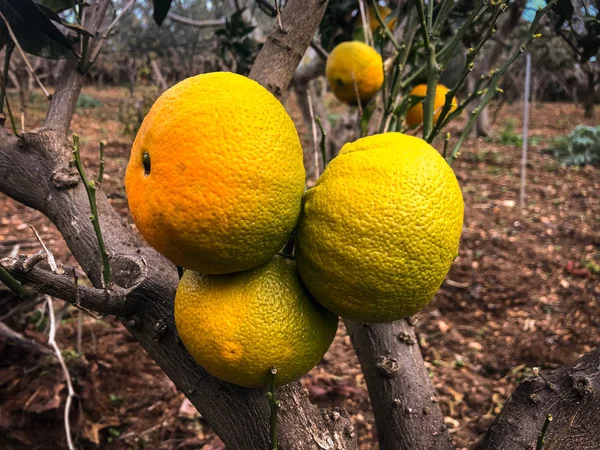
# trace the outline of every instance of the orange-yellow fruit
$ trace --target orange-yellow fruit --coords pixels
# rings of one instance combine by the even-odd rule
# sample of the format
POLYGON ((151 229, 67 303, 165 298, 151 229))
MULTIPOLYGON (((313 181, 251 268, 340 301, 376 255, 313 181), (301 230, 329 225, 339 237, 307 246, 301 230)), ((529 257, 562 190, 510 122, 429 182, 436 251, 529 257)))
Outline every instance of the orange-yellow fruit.
POLYGON ((313 188, 306 192, 297 234, 296 255, 298 269, 304 282, 317 301, 338 315, 363 322, 389 322, 409 316, 421 310, 429 303, 440 286, 458 252, 459 241, 462 229, 464 205, 459 185, 451 168, 435 149, 421 139, 397 132, 366 137, 345 145, 327 167, 313 188))
POLYGON ((203 275, 187 270, 180 281, 175 300, 175 320, 179 336, 189 352, 203 368, 213 375, 229 382, 248 387, 267 387, 270 380, 270 371, 273 366, 278 370, 274 380, 279 385, 287 383, 302 376, 318 363, 329 347, 336 333, 338 318, 314 301, 300 280, 293 261, 277 255, 267 263, 248 271, 224 275, 203 275))
POLYGON ((328 57, 326 67, 326 76, 331 90, 338 99, 350 105, 358 104, 357 96, 360 100, 361 104, 366 103, 374 97, 381 87, 384 79, 382 59, 375 49, 360 41, 342 42, 335 47, 328 57))
MULTIPOLYGON (((439 84, 436 87, 434 106, 434 123, 438 119, 446 100, 446 95, 449 90, 446 86, 439 84)), ((408 126, 411 126, 419 124, 423 122, 423 103, 419 103, 407 111, 406 122, 408 126)), ((410 93, 411 96, 425 97, 427 90, 427 84, 421 84, 414 87, 410 93)), ((448 114, 456 110, 458 105, 455 98, 453 98, 451 108, 448 114)))
POLYGON ((162 94, 145 118, 134 142, 125 180, 129 206, 136 226, 151 245, 177 265, 204 273, 218 274, 246 270, 266 262, 283 247, 297 221, 305 182, 302 149, 294 124, 279 101, 261 85, 241 75, 220 72, 200 75, 182 81, 162 94))

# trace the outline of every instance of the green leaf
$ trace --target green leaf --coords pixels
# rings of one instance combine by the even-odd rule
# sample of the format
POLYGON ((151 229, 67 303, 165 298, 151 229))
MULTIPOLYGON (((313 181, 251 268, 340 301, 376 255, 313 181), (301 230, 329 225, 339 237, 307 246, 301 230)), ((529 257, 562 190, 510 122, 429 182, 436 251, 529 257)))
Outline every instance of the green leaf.
POLYGON ((59 13, 72 8, 73 4, 71 0, 36 0, 37 3, 45 7, 50 9, 56 13, 59 13))
POLYGON ((10 25, 15 37, 22 49, 28 53, 46 58, 54 59, 58 59, 62 57, 74 57, 76 55, 70 42, 52 22, 51 20, 38 5, 31 0, 0 0, 0 10, 10 25))
POLYGON ((153 0, 154 9, 153 12, 153 17, 156 24, 160 26, 166 17, 170 8, 172 0, 153 0))

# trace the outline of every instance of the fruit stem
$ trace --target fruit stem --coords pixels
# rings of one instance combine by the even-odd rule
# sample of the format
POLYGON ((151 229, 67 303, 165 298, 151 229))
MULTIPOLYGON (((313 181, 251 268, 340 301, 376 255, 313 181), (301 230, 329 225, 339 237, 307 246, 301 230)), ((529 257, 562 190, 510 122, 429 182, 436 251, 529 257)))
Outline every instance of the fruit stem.
POLYGON ((272 367, 270 371, 270 388, 267 396, 269 400, 270 406, 270 425, 271 445, 270 450, 278 450, 277 431, 278 412, 280 404, 280 401, 276 399, 275 388, 275 378, 277 371, 276 367, 272 367))

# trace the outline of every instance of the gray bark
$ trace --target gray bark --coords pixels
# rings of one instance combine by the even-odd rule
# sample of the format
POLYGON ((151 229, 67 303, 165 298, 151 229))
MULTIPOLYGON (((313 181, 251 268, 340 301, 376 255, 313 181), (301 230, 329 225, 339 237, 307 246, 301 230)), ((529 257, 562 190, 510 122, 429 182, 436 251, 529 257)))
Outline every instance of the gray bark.
POLYGON ((553 371, 545 372, 522 383, 515 391, 489 429, 481 443, 477 446, 477 450, 527 450, 536 448, 538 437, 549 413, 553 420, 549 423, 544 439, 543 450, 596 450, 600 448, 600 347, 571 364, 553 371))
POLYGON ((448 430, 444 423, 442 414, 435 397, 435 392, 424 364, 413 326, 406 320, 401 320, 388 324, 363 324, 347 320, 345 323, 365 376, 375 417, 380 450, 449 450, 453 448, 448 430))

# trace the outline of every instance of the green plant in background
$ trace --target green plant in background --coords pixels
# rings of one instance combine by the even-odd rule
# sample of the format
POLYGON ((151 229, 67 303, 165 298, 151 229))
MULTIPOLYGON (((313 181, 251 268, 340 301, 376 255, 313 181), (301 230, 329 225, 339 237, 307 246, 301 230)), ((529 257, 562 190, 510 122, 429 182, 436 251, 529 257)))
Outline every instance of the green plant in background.
POLYGON ((522 136, 515 131, 515 124, 514 120, 508 120, 503 129, 498 137, 498 142, 503 145, 517 146, 521 146, 523 142, 522 136))
POLYGON ((122 100, 119 108, 118 119, 123 126, 123 134, 132 138, 135 138, 144 118, 160 94, 159 88, 155 86, 141 88, 142 97, 127 97, 122 100))
POLYGON ((587 164, 600 165, 600 126, 595 127, 579 125, 567 136, 562 136, 554 140, 552 148, 548 149, 547 152, 552 154, 561 164, 581 166, 587 164))
POLYGON ((253 40, 251 33, 254 31, 255 27, 246 23, 242 17, 243 9, 234 13, 227 19, 223 27, 216 30, 215 34, 217 37, 217 53, 227 68, 236 73, 247 76, 262 45, 253 40))
POLYGON ((81 93, 78 99, 76 104, 77 108, 81 108, 85 109, 92 108, 96 108, 102 106, 102 102, 97 98, 85 93, 81 93))

